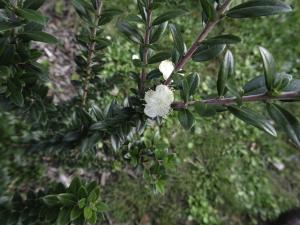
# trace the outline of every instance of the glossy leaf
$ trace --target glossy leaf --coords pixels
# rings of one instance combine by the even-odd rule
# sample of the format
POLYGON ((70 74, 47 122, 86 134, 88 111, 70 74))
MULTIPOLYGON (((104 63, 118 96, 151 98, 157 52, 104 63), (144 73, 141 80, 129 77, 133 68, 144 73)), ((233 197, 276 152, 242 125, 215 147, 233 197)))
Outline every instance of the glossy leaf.
POLYGON ((69 210, 65 208, 64 208, 60 210, 57 220, 57 225, 67 225, 69 224, 70 216, 70 210, 69 210))
POLYGON ((154 26, 152 29, 152 31, 150 37, 150 44, 157 42, 162 36, 166 30, 168 23, 169 22, 166 22, 161 24, 157 26, 154 26))
POLYGON ((235 7, 229 10, 226 14, 228 17, 237 18, 250 18, 254 17, 267 16, 276 14, 280 14, 290 12, 292 11, 291 7, 287 4, 281 1, 277 0, 250 0, 235 7))
POLYGON ((179 16, 181 16, 185 14, 186 12, 182 10, 178 9, 179 10, 172 10, 164 13, 160 16, 155 19, 154 20, 152 24, 153 25, 158 25, 175 18, 179 16))
POLYGON ((169 26, 171 34, 172 34, 172 36, 174 44, 175 47, 181 56, 184 55, 185 50, 185 46, 181 33, 174 24, 170 24, 169 26))
POLYGON ((284 130, 287 135, 293 142, 299 149, 300 147, 300 125, 299 120, 295 117, 288 111, 282 107, 278 105, 274 104, 267 104, 267 109, 270 115, 277 125, 278 125, 284 130))
POLYGON ((262 116, 251 110, 244 107, 242 108, 237 107, 233 106, 229 106, 228 109, 232 114, 238 118, 246 123, 256 127, 261 130, 275 137, 277 136, 277 133, 275 129, 272 125, 271 122, 262 116))
POLYGON ((202 8, 205 14, 205 15, 208 19, 208 21, 213 21, 217 16, 217 12, 214 7, 214 5, 211 1, 207 0, 200 0, 202 8))
POLYGON ((231 78, 233 76, 234 72, 234 59, 232 54, 230 50, 228 50, 225 55, 223 62, 219 71, 217 83, 217 87, 218 93, 219 96, 223 96, 226 92, 226 88, 227 80, 231 78))
POLYGON ((227 44, 236 44, 242 41, 241 40, 239 37, 238 37, 234 35, 229 34, 225 34, 225 35, 216 36, 206 40, 206 41, 203 42, 206 44, 212 45, 227 44))
POLYGON ((195 121, 194 118, 193 114, 189 111, 189 110, 185 109, 178 112, 178 118, 180 122, 180 123, 184 129, 189 130, 193 127, 195 121))
POLYGON ((41 24, 45 24, 45 17, 38 11, 30 9, 17 9, 16 12, 17 15, 29 21, 33 21, 33 22, 41 24))
POLYGON ((196 51, 192 57, 193 60, 197 62, 207 61, 211 60, 215 58, 220 54, 222 53, 226 46, 225 44, 210 45, 202 44, 201 44, 196 51))
POLYGON ((23 33, 19 34, 19 37, 26 40, 30 41, 34 41, 46 43, 53 44, 57 43, 58 41, 55 37, 47 33, 43 32, 35 32, 29 33, 23 33))
POLYGON ((121 32, 128 38, 134 42, 139 43, 137 44, 142 44, 143 42, 143 38, 136 28, 129 24, 130 23, 124 22, 122 22, 118 24, 118 27, 120 31, 121 32))
POLYGON ((170 52, 162 51, 164 52, 159 52, 156 54, 150 57, 148 63, 151 64, 157 63, 170 58, 171 56, 170 52))
POLYGON ((275 61, 273 57, 269 51, 262 47, 259 47, 260 53, 262 57, 264 66, 264 70, 265 80, 266 86, 269 91, 273 91, 273 87, 276 74, 276 66, 275 61))
POLYGON ((47 0, 25 0, 24 4, 23 2, 23 7, 26 8, 33 9, 31 10, 36 10, 40 8, 44 3, 47 0))

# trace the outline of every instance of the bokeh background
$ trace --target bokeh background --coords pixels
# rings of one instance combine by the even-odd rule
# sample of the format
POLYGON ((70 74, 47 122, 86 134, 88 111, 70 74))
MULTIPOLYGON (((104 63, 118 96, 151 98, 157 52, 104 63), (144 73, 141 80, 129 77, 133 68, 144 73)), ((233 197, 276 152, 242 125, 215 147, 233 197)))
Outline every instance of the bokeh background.
MULTIPOLYGON (((290 144, 284 135, 280 135, 276 140, 254 128, 248 126, 226 113, 210 118, 197 118, 197 124, 191 132, 183 131, 176 119, 169 119, 160 127, 153 126, 146 133, 144 139, 152 141, 156 148, 169 148, 175 153, 176 165, 166 171, 168 175, 166 182, 162 184, 163 193, 154 192, 149 183, 139 172, 125 166, 120 161, 110 161, 101 156, 102 152, 77 156, 70 155, 51 157, 44 154, 25 152, 22 146, 13 144, 20 138, 33 137, 38 134, 23 131, 32 126, 7 112, 0 112, 0 196, 11 193, 15 190, 37 189, 46 185, 50 181, 69 182, 72 176, 79 175, 88 179, 95 179, 102 185, 102 197, 110 207, 103 224, 145 225, 158 224, 166 225, 179 224, 226 224, 231 225, 263 224, 268 220, 274 218, 285 210, 299 206, 300 194, 300 151, 290 144)), ((212 34, 227 33, 234 34, 242 38, 242 43, 230 47, 236 59, 236 80, 239 85, 262 73, 263 69, 257 46, 263 46, 272 52, 280 70, 291 74, 296 78, 300 79, 300 0, 289 0, 295 11, 291 14, 266 18, 237 20, 225 19, 212 34)), ((50 1, 42 9, 50 18, 48 30, 60 39, 60 46, 36 45, 45 50, 44 61, 50 65, 51 80, 48 85, 53 88, 50 94, 54 96, 57 103, 67 100, 77 93, 70 82, 79 79, 74 67, 73 58, 76 53, 74 38, 79 23, 69 1, 58 0, 50 1)), ((113 99, 121 100, 132 83, 129 78, 129 72, 136 69, 131 62, 132 56, 138 53, 138 48, 126 40, 116 29, 117 20, 107 26, 103 34, 115 43, 105 53, 106 67, 100 78, 104 80, 103 92, 108 93, 103 96, 103 102, 113 99)), ((187 43, 191 43, 196 35, 202 27, 201 16, 194 0, 166 0, 165 8, 161 8, 162 12, 170 7, 169 3, 192 12, 189 16, 179 18, 175 21, 179 26, 187 43)), ((199 72, 201 79, 199 98, 215 92, 220 58, 206 63, 189 63, 185 70, 199 72)), ((104 0, 106 7, 118 7, 124 11, 123 18, 136 12, 134 0, 120 0, 114 1, 104 0)), ((289 108, 300 118, 300 107, 295 104, 289 108)), ((172 42, 168 33, 163 41, 166 46, 172 42)), ((260 104, 250 105, 259 112, 260 104)), ((233 3, 242 2, 237 0, 233 3)))

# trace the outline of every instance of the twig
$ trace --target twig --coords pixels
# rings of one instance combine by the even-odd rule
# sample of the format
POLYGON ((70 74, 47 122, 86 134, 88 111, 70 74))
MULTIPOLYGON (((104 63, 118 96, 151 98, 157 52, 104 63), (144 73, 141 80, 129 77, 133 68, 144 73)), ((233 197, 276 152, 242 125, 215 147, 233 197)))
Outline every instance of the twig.
MULTIPOLYGON (((218 10, 218 15, 216 19, 207 23, 204 28, 199 34, 197 38, 187 52, 176 65, 175 68, 174 72, 179 71, 184 67, 184 66, 190 59, 193 55, 197 49, 200 43, 201 43, 205 40, 208 35, 221 19, 226 9, 229 5, 231 1, 232 0, 226 0, 223 4, 218 10)), ((172 80, 172 76, 174 73, 165 81, 165 85, 169 85, 170 84, 172 80)))
POLYGON ((98 25, 101 17, 102 7, 103 5, 102 0, 98 0, 97 3, 98 3, 97 8, 97 12, 94 23, 94 26, 92 30, 90 38, 91 40, 90 45, 89 43, 88 54, 87 62, 86 77, 84 82, 84 86, 82 98, 82 106, 86 107, 86 104, 88 92, 90 81, 92 77, 92 65, 95 52, 96 42, 96 38, 98 25))
POLYGON ((146 18, 146 29, 144 38, 143 55, 143 66, 140 78, 140 93, 143 94, 144 94, 145 90, 146 74, 147 73, 146 68, 145 68, 148 63, 149 52, 149 48, 148 46, 150 43, 150 37, 152 26, 152 13, 151 6, 152 0, 148 0, 148 6, 146 10, 147 11, 146 18))
MULTIPOLYGON (((240 100, 243 102, 255 102, 260 101, 275 100, 296 101, 300 101, 300 96, 299 92, 284 92, 277 96, 269 96, 269 95, 265 93, 254 95, 243 96, 240 100)), ((192 105, 199 103, 207 104, 212 105, 221 105, 226 106, 236 104, 239 99, 235 97, 231 97, 229 98, 218 98, 202 100, 198 101, 194 101, 186 103, 182 102, 175 102, 172 104, 172 108, 177 109, 185 109, 192 105)))

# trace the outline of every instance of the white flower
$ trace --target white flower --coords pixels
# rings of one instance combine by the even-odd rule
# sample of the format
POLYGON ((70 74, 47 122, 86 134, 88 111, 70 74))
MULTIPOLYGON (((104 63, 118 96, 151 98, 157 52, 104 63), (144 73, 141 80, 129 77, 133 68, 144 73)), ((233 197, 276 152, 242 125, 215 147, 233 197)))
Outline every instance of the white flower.
POLYGON ((167 80, 173 72, 175 68, 173 62, 169 60, 165 60, 161 62, 159 66, 159 69, 161 73, 162 73, 165 80, 167 80))
POLYGON ((139 55, 135 54, 133 55, 132 56, 132 60, 139 60, 140 59, 139 55))
POLYGON ((144 113, 148 116, 152 118, 159 116, 161 117, 165 117, 169 112, 171 108, 171 105, 174 100, 174 96, 172 91, 170 90, 168 86, 164 85, 158 85, 155 91, 151 90, 146 92, 145 97, 146 104, 145 106, 144 113))

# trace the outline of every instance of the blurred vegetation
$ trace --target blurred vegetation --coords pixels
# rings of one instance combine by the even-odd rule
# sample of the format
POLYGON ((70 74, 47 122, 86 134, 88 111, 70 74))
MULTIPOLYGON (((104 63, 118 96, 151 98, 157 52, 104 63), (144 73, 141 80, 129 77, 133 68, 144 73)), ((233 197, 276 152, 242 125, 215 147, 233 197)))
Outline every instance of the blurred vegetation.
MULTIPOLYGON (((172 149, 176 163, 175 167, 170 166, 168 170, 169 177, 162 187, 155 187, 162 192, 153 191, 151 180, 144 174, 133 175, 116 163, 107 167, 103 161, 97 163, 98 155, 80 156, 73 159, 71 154, 69 164, 63 166, 58 162, 49 162, 46 157, 23 152, 18 145, 10 145, 18 142, 18 137, 26 137, 27 133, 19 133, 20 127, 28 126, 9 114, 0 113, 0 178, 0 195, 12 192, 16 189, 26 189, 42 186, 49 178, 49 168, 56 167, 60 173, 69 175, 78 174, 95 180, 99 168, 111 174, 102 188, 102 197, 109 206, 109 216, 115 224, 139 224, 146 215, 155 224, 171 225, 180 224, 230 224, 234 225, 245 224, 262 224, 287 209, 298 206, 300 198, 299 152, 281 136, 275 140, 254 128, 247 127, 241 122, 226 114, 211 118, 197 118, 198 124, 192 132, 183 131, 176 120, 165 121, 161 127, 150 129, 144 139, 156 137, 161 142, 154 142, 157 149, 172 149)), ((292 14, 267 18, 237 21, 229 20, 222 22, 218 29, 240 36, 244 41, 231 49, 235 54, 237 70, 236 77, 237 82, 249 80, 262 72, 262 66, 259 62, 258 44, 267 48, 273 53, 282 70, 299 78, 300 64, 300 12, 298 0, 290 1, 296 10, 292 14)), ((105 58, 108 63, 101 77, 111 83, 111 91, 116 87, 119 91, 118 96, 122 97, 128 90, 127 85, 119 83, 128 80, 129 72, 135 68, 130 62, 133 55, 139 51, 118 33, 114 27, 110 25, 105 32, 105 36, 110 36, 114 44, 107 50, 105 58)), ((199 72, 201 76, 201 93, 211 94, 209 90, 214 90, 220 59, 212 62, 202 64, 188 63, 189 70, 199 72)), ((188 44, 191 42, 202 25, 198 20, 197 9, 193 8, 195 14, 177 20, 188 44)), ((105 4, 120 7, 129 15, 135 12, 135 5, 133 0, 122 0, 122 6, 116 1, 105 1, 105 4)), ((300 106, 294 106, 292 110, 300 117, 300 106)), ((55 8, 59 14, 63 5, 58 2, 55 8)), ((181 5, 183 1, 166 1, 166 9, 169 2, 181 5)), ((184 1, 185 7, 194 8, 192 0, 188 4, 184 1)), ((165 43, 169 43, 170 39, 166 38, 165 43)))

